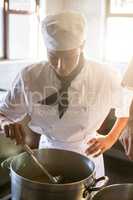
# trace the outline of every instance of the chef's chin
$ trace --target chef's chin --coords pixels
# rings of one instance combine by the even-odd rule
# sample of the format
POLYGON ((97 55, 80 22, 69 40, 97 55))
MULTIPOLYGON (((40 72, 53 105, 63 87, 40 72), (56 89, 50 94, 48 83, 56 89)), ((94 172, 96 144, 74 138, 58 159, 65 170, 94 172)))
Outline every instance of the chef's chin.
POLYGON ((71 73, 71 71, 56 71, 56 72, 59 76, 63 78, 64 76, 64 78, 68 77, 71 73))

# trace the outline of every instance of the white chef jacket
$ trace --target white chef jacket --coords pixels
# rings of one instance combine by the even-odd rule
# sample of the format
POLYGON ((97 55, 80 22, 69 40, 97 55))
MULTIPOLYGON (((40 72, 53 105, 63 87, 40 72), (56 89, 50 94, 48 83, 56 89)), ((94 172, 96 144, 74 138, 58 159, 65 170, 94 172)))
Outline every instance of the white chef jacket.
POLYGON ((126 71, 123 77, 122 84, 123 87, 127 87, 129 89, 133 90, 133 57, 131 61, 130 61, 126 71))
MULTIPOLYGON (((88 61, 86 60, 81 71, 72 82, 68 90, 69 107, 61 119, 59 118, 57 105, 50 106, 37 103, 43 99, 59 90, 61 85, 59 80, 48 62, 42 62, 31 65, 23 69, 19 74, 13 84, 11 89, 5 99, 0 106, 0 110, 6 115, 11 118, 16 119, 28 112, 31 114, 31 120, 28 126, 33 130, 41 134, 40 144, 39 148, 53 148, 64 149, 74 151, 85 155, 85 149, 86 149, 88 140, 96 136, 96 131, 105 119, 111 108, 116 108, 116 117, 128 117, 129 113, 129 107, 125 101, 123 89, 120 85, 120 79, 116 72, 110 69, 104 64, 93 61, 88 61)), ((96 176, 98 177, 104 175, 104 167, 102 154, 96 158, 89 156, 94 162, 96 166, 96 176)))

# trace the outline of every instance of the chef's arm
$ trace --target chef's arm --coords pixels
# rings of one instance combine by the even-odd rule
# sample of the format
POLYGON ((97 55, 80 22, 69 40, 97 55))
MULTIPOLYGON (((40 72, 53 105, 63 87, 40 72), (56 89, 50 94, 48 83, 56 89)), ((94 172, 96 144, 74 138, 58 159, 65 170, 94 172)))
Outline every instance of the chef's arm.
POLYGON ((127 117, 120 117, 122 118, 117 118, 117 119, 113 127, 109 133, 108 134, 108 138, 112 141, 116 142, 117 140, 120 136, 123 130, 126 126, 129 118, 127 117))
POLYGON ((127 125, 128 119, 127 117, 122 117, 124 118, 117 118, 117 119, 113 127, 110 132, 106 135, 105 136, 98 134, 96 138, 92 138, 92 139, 88 141, 88 148, 86 150, 86 154, 88 155, 93 154, 94 156, 98 156, 106 151, 111 148, 118 139, 122 132, 122 131, 125 127, 127 125))

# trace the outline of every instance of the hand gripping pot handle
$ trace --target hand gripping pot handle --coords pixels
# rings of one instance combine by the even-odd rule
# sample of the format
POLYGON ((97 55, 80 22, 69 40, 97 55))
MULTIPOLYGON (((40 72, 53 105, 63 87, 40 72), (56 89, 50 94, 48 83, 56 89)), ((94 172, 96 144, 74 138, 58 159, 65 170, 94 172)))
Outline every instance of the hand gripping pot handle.
POLYGON ((85 197, 89 194, 88 193, 94 192, 92 191, 97 191, 101 189, 105 186, 106 186, 107 182, 108 184, 109 178, 107 176, 103 176, 99 178, 94 180, 94 181, 93 185, 86 187, 86 188, 83 193, 83 198, 87 198, 85 197), (97 183, 101 182, 102 180, 103 184, 97 187, 96 188, 97 183))

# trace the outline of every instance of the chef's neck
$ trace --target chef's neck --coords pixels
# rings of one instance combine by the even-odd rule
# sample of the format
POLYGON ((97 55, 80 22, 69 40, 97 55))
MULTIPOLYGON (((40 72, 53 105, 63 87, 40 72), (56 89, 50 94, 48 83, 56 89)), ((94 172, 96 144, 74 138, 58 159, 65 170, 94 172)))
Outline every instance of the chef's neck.
POLYGON ((59 80, 63 81, 67 80, 66 81, 71 79, 71 77, 77 75, 79 72, 80 74, 81 69, 84 65, 84 62, 85 60, 83 52, 82 51, 79 57, 79 60, 77 64, 73 69, 67 76, 63 76, 59 74, 55 71, 55 73, 59 80))

